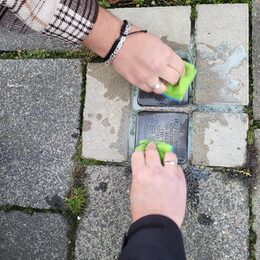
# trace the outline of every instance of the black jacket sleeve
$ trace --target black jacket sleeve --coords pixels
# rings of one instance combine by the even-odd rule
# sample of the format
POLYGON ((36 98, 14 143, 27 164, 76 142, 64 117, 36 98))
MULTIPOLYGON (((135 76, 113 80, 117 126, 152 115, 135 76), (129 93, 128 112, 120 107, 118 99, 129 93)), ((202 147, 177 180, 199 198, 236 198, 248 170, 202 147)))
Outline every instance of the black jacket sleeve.
POLYGON ((119 257, 119 260, 184 260, 186 259, 181 231, 178 227, 172 220, 167 217, 159 215, 150 215, 142 218, 138 220, 131 225, 127 235, 125 236, 122 251, 119 257))

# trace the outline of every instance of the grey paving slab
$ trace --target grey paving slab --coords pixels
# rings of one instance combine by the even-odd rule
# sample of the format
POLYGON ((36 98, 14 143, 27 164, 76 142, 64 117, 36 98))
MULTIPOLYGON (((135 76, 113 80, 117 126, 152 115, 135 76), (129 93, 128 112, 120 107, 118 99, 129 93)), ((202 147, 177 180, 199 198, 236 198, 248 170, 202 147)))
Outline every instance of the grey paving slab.
POLYGON ((178 7, 157 7, 135 8, 124 8, 110 9, 111 12, 122 19, 128 19, 134 24, 149 31, 158 36, 166 43, 171 46, 175 50, 188 51, 190 40, 190 14, 191 10, 190 6, 180 6, 178 7))
POLYGON ((83 148, 82 153, 83 157, 88 158, 105 161, 114 161, 119 162, 127 160, 128 144, 128 136, 131 96, 131 87, 129 83, 118 74, 110 67, 108 67, 103 64, 96 64, 88 64, 87 73, 87 79, 86 94, 84 110, 84 117, 82 137, 83 137, 83 148))
POLYGON ((27 214, 17 211, 5 212, 1 211, 0 214, 0 223, 1 227, 0 238, 0 253, 1 259, 10 260, 21 260, 26 259, 30 260, 41 259, 67 259, 67 247, 68 242, 67 237, 68 225, 66 220, 61 215, 50 213, 35 213, 32 215, 27 214))
POLYGON ((85 183, 89 193, 88 200, 88 205, 83 217, 78 227, 76 245, 76 259, 99 259, 106 260, 117 259, 119 253, 121 248, 124 232, 126 232, 129 226, 130 220, 128 195, 130 186, 130 173, 128 168, 111 166, 89 166, 87 169, 87 177, 85 183))
MULTIPOLYGON (((0 51, 7 51, 24 50, 43 49, 56 51, 69 50, 74 50, 82 48, 80 45, 76 45, 68 43, 62 40, 57 38, 44 35, 33 31, 29 29, 26 33, 19 33, 16 31, 8 31, 0 21, 0 51)), ((8 18, 8 22, 22 25, 21 21, 17 23, 17 18, 12 12, 8 10, 6 15, 9 19, 8 18)))
POLYGON ((80 97, 82 80, 80 61, 76 60, 0 60, 0 102, 1 106, 0 113, 0 205, 12 204, 27 207, 45 208, 62 206, 62 201, 69 189, 72 181, 73 162, 72 158, 75 153, 75 149, 79 132, 80 97))
POLYGON ((196 21, 196 41, 197 53, 196 64, 198 72, 196 77, 195 98, 195 103, 201 104, 228 104, 247 105, 249 100, 248 75, 248 4, 219 4, 217 5, 197 5, 198 17, 196 21))
POLYGON ((254 86, 253 103, 254 117, 256 120, 260 120, 260 32, 260 0, 255 0, 253 1, 252 20, 252 28, 253 48, 253 56, 252 54, 253 62, 253 70, 254 86))
POLYGON ((195 112, 192 116, 192 163, 196 165, 222 166, 227 167, 242 167, 246 162, 247 157, 246 156, 247 142, 246 142, 248 126, 248 118, 247 114, 219 113, 207 113, 195 112))
POLYGON ((256 130, 255 131, 255 157, 256 161, 255 162, 255 166, 254 170, 256 175, 256 183, 253 190, 252 197, 252 202, 253 208, 252 206, 252 211, 254 215, 254 221, 253 228, 257 235, 256 246, 255 244, 256 254, 256 259, 260 259, 260 199, 259 201, 260 195, 260 179, 259 175, 260 169, 260 129, 256 130))
POLYGON ((186 212, 186 217, 182 228, 184 239, 186 252, 188 260, 224 259, 241 260, 248 259, 248 236, 249 238, 248 223, 249 212, 248 205, 248 190, 243 181, 235 178, 230 178, 227 173, 201 171, 194 168, 189 171, 188 176, 189 189, 188 204, 186 212))
POLYGON ((32 31, 24 34, 16 32, 6 30, 0 27, 0 51, 8 51, 25 50, 23 51, 29 50, 42 49, 52 51, 76 50, 82 49, 81 45, 74 45, 57 38, 40 34, 32 31))

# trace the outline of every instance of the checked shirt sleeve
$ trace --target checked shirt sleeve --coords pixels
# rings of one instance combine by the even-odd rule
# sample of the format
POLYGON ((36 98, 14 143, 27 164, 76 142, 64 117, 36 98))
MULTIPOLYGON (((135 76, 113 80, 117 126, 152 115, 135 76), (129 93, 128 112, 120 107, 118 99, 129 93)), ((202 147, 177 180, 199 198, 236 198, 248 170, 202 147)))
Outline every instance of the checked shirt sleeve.
POLYGON ((10 30, 16 29, 21 32, 25 32, 26 28, 30 28, 41 33, 58 37, 70 42, 79 43, 91 32, 97 17, 98 11, 98 4, 96 0, 0 0, 0 25, 4 25, 10 30), (16 18, 13 18, 15 14, 16 18))

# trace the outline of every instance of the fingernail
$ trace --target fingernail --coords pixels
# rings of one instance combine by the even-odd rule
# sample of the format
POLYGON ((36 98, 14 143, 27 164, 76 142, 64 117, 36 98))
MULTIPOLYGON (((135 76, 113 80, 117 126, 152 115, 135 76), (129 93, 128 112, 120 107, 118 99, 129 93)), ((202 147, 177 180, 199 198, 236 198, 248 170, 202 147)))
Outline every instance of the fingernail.
POLYGON ((150 148, 155 148, 156 146, 156 144, 152 142, 151 142, 146 146, 150 148))

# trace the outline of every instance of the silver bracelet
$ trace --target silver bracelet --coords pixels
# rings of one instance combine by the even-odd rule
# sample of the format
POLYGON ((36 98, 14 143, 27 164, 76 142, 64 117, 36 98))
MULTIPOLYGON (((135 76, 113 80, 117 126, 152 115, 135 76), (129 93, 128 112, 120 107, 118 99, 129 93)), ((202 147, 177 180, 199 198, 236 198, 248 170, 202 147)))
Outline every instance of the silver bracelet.
POLYGON ((119 52, 122 46, 125 41, 130 29, 132 24, 129 22, 128 22, 122 35, 120 38, 120 39, 115 49, 111 54, 109 58, 105 61, 105 64, 108 66, 116 56, 119 52))

